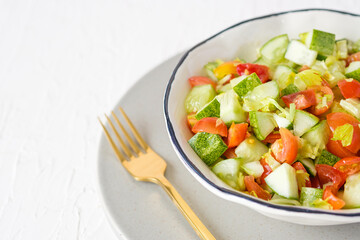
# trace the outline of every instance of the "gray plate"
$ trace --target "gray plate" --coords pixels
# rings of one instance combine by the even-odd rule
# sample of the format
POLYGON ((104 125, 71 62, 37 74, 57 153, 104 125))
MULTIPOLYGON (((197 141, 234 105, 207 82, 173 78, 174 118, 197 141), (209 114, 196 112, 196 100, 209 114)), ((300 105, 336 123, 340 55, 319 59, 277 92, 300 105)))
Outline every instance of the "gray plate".
MULTIPOLYGON (((116 106, 122 106, 150 146, 164 158, 168 164, 166 176, 192 208, 217 239, 337 239, 356 239, 360 234, 360 224, 354 224, 338 226, 320 227, 302 226, 271 219, 240 205, 219 198, 201 186, 185 168, 176 155, 171 145, 167 133, 163 113, 163 95, 167 83, 173 70, 182 55, 177 55, 157 67, 140 79, 119 102, 116 106)), ((128 174, 115 157, 103 134, 100 140, 98 159, 98 178, 99 192, 105 211, 112 226, 118 236, 122 236, 132 240, 155 240, 198 239, 193 230, 162 189, 158 186, 151 183, 137 182, 128 174)))

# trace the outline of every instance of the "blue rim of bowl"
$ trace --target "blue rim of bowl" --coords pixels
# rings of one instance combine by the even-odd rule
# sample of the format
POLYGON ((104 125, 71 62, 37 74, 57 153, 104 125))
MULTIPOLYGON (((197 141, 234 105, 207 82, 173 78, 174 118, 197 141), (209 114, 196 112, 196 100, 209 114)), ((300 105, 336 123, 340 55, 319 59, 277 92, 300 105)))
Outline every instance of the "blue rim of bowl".
POLYGON ((237 192, 218 186, 206 177, 195 165, 187 156, 181 147, 177 139, 171 122, 169 117, 168 106, 168 102, 171 88, 177 72, 179 68, 187 57, 193 50, 202 45, 208 41, 229 30, 246 23, 254 21, 287 14, 294 13, 312 11, 323 11, 335 13, 357 17, 360 17, 360 15, 352 13, 330 9, 312 8, 310 9, 306 9, 294 10, 271 14, 258 17, 246 20, 238 23, 223 30, 203 41, 199 43, 186 52, 182 57, 179 62, 176 66, 168 83, 166 89, 164 97, 164 110, 167 127, 171 140, 173 144, 184 161, 186 165, 192 169, 196 174, 210 186, 223 193, 241 198, 251 202, 265 206, 270 208, 301 213, 313 213, 333 215, 337 216, 354 217, 359 217, 360 213, 351 213, 332 211, 321 210, 291 206, 282 205, 274 204, 237 192))

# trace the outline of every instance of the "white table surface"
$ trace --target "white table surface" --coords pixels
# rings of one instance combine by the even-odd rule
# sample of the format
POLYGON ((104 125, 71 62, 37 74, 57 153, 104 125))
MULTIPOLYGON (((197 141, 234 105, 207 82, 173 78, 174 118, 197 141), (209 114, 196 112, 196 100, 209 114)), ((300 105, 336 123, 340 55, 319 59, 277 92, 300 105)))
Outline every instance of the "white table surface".
POLYGON ((360 13, 360 1, 319 1, 307 0, 297 1, 216 1, 168 1, 164 0, 144 1, 104 0, 100 1, 80 0, 65 1, 45 0, 40 1, 0 0, 0 187, 0 239, 116 239, 105 217, 96 192, 95 167, 98 140, 101 132, 96 116, 109 111, 134 82, 158 64, 228 26, 248 18, 281 11, 305 8, 329 8, 360 13))

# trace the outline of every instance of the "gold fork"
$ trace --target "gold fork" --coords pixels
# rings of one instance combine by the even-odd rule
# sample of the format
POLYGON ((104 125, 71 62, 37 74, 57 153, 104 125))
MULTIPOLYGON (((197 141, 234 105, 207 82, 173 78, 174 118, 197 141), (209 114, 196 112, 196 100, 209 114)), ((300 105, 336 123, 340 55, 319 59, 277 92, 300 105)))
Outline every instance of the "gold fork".
POLYGON ((116 115, 112 112, 113 118, 118 126, 122 131, 130 147, 128 147, 120 135, 111 119, 105 114, 105 116, 119 143, 120 148, 116 144, 106 128, 99 118, 100 123, 103 128, 107 138, 117 157, 125 168, 136 180, 156 183, 162 187, 193 228, 201 239, 208 240, 215 238, 200 220, 171 184, 165 177, 164 174, 166 167, 166 162, 149 147, 140 135, 130 120, 121 107, 119 109, 130 128, 132 133, 135 137, 137 145, 133 140, 123 126, 116 115))

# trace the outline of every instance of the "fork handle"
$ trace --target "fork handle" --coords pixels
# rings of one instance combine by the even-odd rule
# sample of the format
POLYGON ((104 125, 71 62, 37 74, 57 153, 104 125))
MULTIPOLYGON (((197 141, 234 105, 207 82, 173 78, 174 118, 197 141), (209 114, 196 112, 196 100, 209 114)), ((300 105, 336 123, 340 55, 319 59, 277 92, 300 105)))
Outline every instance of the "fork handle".
POLYGON ((157 182, 156 183, 160 185, 170 197, 171 199, 186 219, 202 240, 214 240, 216 239, 210 232, 206 227, 200 220, 181 196, 172 185, 165 177, 166 176, 162 176, 157 178, 157 182))

